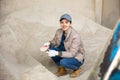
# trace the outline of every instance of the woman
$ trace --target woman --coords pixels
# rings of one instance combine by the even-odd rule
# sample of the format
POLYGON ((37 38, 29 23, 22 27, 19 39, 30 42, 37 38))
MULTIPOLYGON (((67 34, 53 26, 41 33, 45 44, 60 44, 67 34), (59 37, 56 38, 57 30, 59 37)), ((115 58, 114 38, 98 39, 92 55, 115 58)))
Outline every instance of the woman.
POLYGON ((45 46, 47 51, 48 50, 47 52, 48 54, 52 59, 58 67, 58 72, 55 74, 58 76, 62 76, 66 74, 67 73, 65 68, 72 69, 73 71, 70 75, 70 77, 76 77, 80 74, 81 70, 80 66, 84 63, 85 53, 81 39, 78 33, 73 29, 71 25, 72 25, 72 19, 70 15, 66 14, 65 14, 61 16, 60 19, 60 24, 61 28, 57 30, 57 31, 53 39, 53 40, 50 41, 44 44, 44 48, 45 46))

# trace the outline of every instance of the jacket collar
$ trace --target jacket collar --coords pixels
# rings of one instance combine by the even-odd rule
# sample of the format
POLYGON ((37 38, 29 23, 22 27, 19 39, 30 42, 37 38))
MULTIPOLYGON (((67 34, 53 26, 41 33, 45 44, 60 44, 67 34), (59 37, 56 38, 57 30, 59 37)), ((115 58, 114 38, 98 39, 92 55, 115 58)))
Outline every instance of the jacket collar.
POLYGON ((71 33, 72 27, 70 27, 66 32, 65 30, 66 37, 65 41, 67 41, 71 33))
MULTIPOLYGON (((65 30, 65 34, 66 38, 65 41, 67 41, 71 33, 72 29, 72 27, 70 27, 66 32, 65 30)), ((62 37, 63 30, 61 28, 61 32, 60 37, 62 37)))

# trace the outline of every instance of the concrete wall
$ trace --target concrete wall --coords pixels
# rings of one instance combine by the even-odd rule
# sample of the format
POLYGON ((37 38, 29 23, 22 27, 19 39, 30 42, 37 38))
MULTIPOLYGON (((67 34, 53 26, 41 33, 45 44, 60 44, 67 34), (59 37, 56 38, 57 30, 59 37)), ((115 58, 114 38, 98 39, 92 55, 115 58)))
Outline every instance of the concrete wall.
POLYGON ((95 2, 95 0, 45 0, 0 0, 0 53, 0 79, 5 80, 58 80, 70 80, 71 78, 68 77, 68 75, 64 77, 64 76, 58 79, 57 78, 52 72, 51 74, 52 69, 54 69, 56 73, 56 71, 54 65, 50 63, 50 57, 46 56, 48 55, 39 51, 39 47, 43 45, 43 43, 44 43, 52 39, 56 30, 59 28, 59 19, 62 13, 68 13, 72 16, 73 20, 73 26, 81 35, 86 51, 86 62, 83 68, 85 72, 79 77, 77 79, 71 79, 73 80, 87 80, 94 67, 97 60, 105 48, 109 39, 111 35, 111 30, 107 29, 100 25, 95 23, 94 21, 97 20, 99 21, 99 17, 96 17, 102 15, 97 12, 98 11, 102 9, 97 10, 102 5, 99 5, 99 1, 100 1, 101 4, 101 0, 98 0, 95 2), (96 5, 97 6, 95 9, 95 3, 96 5), (21 75, 22 77, 24 79, 21 79, 21 75))
POLYGON ((95 7, 94 5, 95 11, 95 22, 99 23, 100 24, 101 24, 102 16, 102 7, 103 3, 102 5, 103 0, 94 0, 95 4, 94 2, 95 7))
POLYGON ((106 26, 107 27, 112 28, 116 25, 115 24, 120 16, 120 0, 103 0, 103 4, 102 8, 103 6, 102 19, 102 25, 106 26))
MULTIPOLYGON (((94 9, 93 0, 79 0, 79 2, 74 0, 25 0, 0 0, 0 80, 46 80, 44 79, 51 80, 57 80, 56 75, 55 77, 54 75, 39 63, 43 63, 44 66, 47 63, 46 60, 48 61, 49 57, 47 55, 40 53, 39 48, 43 43, 51 39, 54 35, 56 28, 58 28, 59 24, 59 19, 60 15, 64 13, 68 13, 72 15, 75 20, 73 21, 74 25, 77 28, 81 29, 83 23, 84 25, 81 15, 82 15, 91 19, 94 20, 95 16, 94 13, 94 9), (35 58, 41 62, 36 61, 34 58, 35 58), (33 59, 30 55, 30 54, 34 57, 33 59), (50 35, 49 36, 49 37, 46 36, 50 35)), ((54 66, 53 69, 55 70, 54 66)))
POLYGON ((102 25, 110 28, 114 28, 113 27, 115 24, 120 15, 120 0, 78 0, 80 1, 72 0, 71 1, 67 0, 63 1, 65 0, 8 0, 10 1, 6 0, 0 0, 0 17, 6 16, 7 15, 13 12, 18 10, 23 9, 30 7, 32 7, 36 5, 38 5, 42 13, 42 11, 50 12, 49 11, 51 10, 55 12, 56 14, 60 13, 58 14, 65 13, 77 13, 84 16, 89 18, 100 24, 102 23, 102 25))
POLYGON ((54 71, 53 73, 57 71, 54 64, 51 65, 50 57, 47 56, 47 54, 39 51, 39 47, 43 45, 43 43, 44 43, 52 39, 56 30, 58 29, 59 24, 57 20, 58 19, 60 14, 57 14, 52 11, 48 12, 43 11, 43 12, 40 11, 39 6, 35 6, 31 8, 31 7, 24 9, 16 11, 4 17, 5 18, 0 21, 1 22, 0 27, 0 64, 4 64, 0 66, 0 72, 2 75, 0 78, 2 78, 2 80, 46 80, 47 78, 50 80, 87 80, 93 69, 99 57, 108 44, 107 43, 111 35, 111 30, 108 29, 96 23, 90 19, 76 13, 72 13, 72 16, 74 20, 73 25, 74 28, 80 33, 86 52, 86 59, 85 63, 82 67, 84 73, 80 76, 74 79, 70 78, 69 77, 68 75, 61 77, 58 79, 51 73, 50 72, 54 71), (42 66, 43 64, 46 68, 42 68, 44 67, 42 66), (7 74, 2 74, 2 72, 6 73, 7 74), (23 79, 19 79, 21 78, 22 75, 23 79), (47 67, 48 70, 46 70, 47 67), (51 77, 50 79, 48 78, 51 77))
POLYGON ((0 0, 0 10, 1 12, 0 17, 3 16, 4 16, 11 13, 11 12, 22 9, 30 7, 33 7, 35 5, 39 5, 39 8, 45 10, 47 12, 48 12, 52 9, 56 14, 56 12, 61 13, 65 13, 67 12, 72 13, 70 12, 78 13, 85 16, 90 18, 94 20, 95 16, 94 11, 94 0, 78 0, 80 1, 74 0, 70 0, 72 1, 66 0, 0 0))

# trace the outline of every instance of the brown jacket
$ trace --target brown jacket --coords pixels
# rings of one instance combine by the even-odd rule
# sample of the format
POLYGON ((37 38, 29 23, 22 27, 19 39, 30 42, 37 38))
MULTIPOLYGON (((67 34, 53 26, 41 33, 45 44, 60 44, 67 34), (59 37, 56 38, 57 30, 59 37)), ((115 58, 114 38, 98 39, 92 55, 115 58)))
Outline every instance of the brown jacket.
MULTIPOLYGON (((82 61, 85 57, 85 51, 83 47, 83 44, 79 35, 71 26, 66 32, 66 38, 64 42, 64 44, 66 51, 62 51, 62 53, 61 57, 71 58, 72 57, 76 58, 78 61, 82 61)), ((57 47, 60 45, 61 38, 62 36, 63 31, 60 27, 60 29, 58 29, 53 39, 53 40, 50 41, 51 44, 57 47)))

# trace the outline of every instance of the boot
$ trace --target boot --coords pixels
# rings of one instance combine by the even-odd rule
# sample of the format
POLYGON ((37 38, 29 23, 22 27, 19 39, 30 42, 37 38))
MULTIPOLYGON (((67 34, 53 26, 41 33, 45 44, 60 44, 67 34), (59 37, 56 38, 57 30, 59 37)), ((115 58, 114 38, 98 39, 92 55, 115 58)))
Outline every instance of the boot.
POLYGON ((67 72, 64 67, 60 66, 58 68, 58 72, 54 74, 59 77, 59 76, 63 76, 63 75, 67 74, 67 72))
POLYGON ((70 75, 70 77, 74 78, 75 77, 79 76, 80 72, 81 72, 81 68, 76 69, 78 70, 73 71, 70 75))

